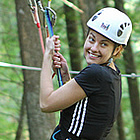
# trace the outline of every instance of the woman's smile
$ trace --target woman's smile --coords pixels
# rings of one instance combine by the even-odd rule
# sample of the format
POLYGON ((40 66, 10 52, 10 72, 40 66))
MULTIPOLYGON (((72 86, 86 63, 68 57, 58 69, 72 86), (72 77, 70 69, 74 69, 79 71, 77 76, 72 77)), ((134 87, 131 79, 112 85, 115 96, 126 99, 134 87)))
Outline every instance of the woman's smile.
POLYGON ((90 58, 93 59, 99 59, 97 58, 101 57, 101 55, 93 53, 93 52, 89 50, 88 53, 90 58))

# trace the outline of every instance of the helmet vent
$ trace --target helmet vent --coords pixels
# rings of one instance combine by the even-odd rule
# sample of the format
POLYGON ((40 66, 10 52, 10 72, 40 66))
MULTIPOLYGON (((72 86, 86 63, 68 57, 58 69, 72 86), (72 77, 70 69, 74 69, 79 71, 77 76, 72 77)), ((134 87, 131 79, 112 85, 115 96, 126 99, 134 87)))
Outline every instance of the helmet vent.
POLYGON ((127 24, 127 23, 124 23, 126 28, 127 24))
POLYGON ((120 27, 123 31, 124 29, 123 24, 121 24, 120 27))
POLYGON ((119 29, 117 33, 117 36, 120 37, 121 36, 123 32, 119 29))
POLYGON ((92 19, 92 21, 96 20, 98 16, 94 16, 92 19))
POLYGON ((119 37, 122 35, 123 31, 121 31, 126 29, 124 28, 128 28, 126 27, 130 26, 130 23, 125 23, 127 22, 124 23, 120 25, 120 29, 118 30, 117 35, 119 37))
POLYGON ((97 14, 98 15, 102 14, 102 13, 102 11, 97 14))
POLYGON ((102 11, 100 12, 92 18, 92 22, 93 21, 97 19, 99 17, 97 16, 102 14, 102 11))

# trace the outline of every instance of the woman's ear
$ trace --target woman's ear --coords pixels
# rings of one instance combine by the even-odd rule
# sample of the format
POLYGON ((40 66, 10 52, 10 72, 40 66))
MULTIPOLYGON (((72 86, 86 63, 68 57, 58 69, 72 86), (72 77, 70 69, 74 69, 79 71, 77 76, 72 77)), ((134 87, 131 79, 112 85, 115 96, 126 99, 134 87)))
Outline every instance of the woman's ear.
POLYGON ((118 45, 120 46, 116 47, 115 52, 114 50, 113 56, 117 56, 121 51, 122 53, 123 47, 122 45, 118 45))

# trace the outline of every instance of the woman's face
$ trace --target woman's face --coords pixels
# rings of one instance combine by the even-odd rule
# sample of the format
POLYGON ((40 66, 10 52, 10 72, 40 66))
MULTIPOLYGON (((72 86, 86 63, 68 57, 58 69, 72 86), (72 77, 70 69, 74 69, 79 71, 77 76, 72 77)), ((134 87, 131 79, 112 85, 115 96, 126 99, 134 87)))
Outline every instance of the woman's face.
POLYGON ((96 32, 92 30, 90 30, 90 31, 84 45, 84 55, 86 59, 87 64, 89 65, 94 63, 97 64, 102 64, 107 62, 112 55, 112 54, 114 47, 114 43, 105 37, 96 32))

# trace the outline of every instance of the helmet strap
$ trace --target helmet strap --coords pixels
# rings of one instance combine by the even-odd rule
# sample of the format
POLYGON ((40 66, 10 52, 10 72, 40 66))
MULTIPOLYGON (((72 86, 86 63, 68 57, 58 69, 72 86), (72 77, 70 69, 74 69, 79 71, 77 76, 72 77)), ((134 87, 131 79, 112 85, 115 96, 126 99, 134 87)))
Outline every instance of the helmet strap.
POLYGON ((118 46, 120 45, 116 44, 115 44, 114 48, 110 57, 107 62, 102 64, 102 65, 109 66, 113 61, 113 54, 115 50, 117 47, 118 46))
POLYGON ((120 45, 115 43, 114 49, 113 49, 111 57, 109 58, 106 64, 108 66, 112 63, 114 59, 112 58, 114 57, 113 54, 115 51, 115 49, 120 45))
POLYGON ((108 61, 100 65, 105 66, 109 66, 113 61, 113 55, 111 55, 111 56, 108 60, 108 61))
POLYGON ((109 66, 113 61, 113 57, 111 57, 108 61, 107 66, 109 66))

